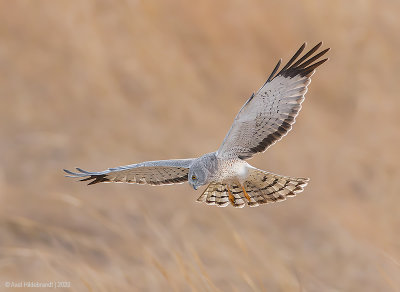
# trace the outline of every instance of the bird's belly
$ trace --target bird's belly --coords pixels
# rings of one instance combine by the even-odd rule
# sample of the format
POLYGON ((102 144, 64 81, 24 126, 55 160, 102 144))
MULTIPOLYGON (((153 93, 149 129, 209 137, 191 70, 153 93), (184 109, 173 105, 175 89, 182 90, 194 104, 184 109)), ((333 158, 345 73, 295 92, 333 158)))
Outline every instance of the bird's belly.
POLYGON ((242 160, 226 160, 222 161, 219 161, 218 168, 218 177, 214 180, 224 183, 233 183, 242 182, 247 178, 249 166, 248 166, 247 162, 246 162, 242 160))

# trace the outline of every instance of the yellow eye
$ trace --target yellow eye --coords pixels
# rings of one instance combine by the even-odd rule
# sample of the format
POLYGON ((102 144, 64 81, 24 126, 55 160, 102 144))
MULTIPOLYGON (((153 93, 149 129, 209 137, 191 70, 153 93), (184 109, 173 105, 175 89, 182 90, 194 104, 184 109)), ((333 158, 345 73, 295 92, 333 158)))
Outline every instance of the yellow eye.
POLYGON ((194 174, 192 177, 192 180, 196 180, 197 178, 194 174))

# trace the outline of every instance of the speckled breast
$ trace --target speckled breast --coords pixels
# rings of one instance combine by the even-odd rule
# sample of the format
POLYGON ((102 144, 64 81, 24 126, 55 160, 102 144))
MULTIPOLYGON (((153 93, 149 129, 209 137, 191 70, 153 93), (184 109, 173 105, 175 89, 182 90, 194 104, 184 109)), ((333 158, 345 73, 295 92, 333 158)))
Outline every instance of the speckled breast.
POLYGON ((248 174, 249 167, 248 163, 240 159, 232 159, 226 160, 222 159, 218 159, 218 170, 215 174, 213 180, 225 183, 236 182, 243 182, 247 178, 248 174))

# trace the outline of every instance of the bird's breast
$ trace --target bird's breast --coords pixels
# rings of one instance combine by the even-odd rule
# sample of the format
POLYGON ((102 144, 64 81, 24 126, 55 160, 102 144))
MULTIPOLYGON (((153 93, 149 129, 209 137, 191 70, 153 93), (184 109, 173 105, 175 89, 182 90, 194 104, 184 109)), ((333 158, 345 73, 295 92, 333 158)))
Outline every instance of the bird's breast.
POLYGON ((216 176, 213 181, 226 182, 232 182, 243 181, 247 178, 248 174, 249 167, 247 163, 247 162, 244 161, 239 159, 232 159, 228 160, 219 160, 218 163, 218 167, 217 171, 216 176))

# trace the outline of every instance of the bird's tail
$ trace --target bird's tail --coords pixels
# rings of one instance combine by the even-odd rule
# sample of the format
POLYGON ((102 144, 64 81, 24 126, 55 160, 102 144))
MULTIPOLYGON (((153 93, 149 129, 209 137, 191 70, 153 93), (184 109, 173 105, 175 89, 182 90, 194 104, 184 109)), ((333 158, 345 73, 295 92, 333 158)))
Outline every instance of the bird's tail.
POLYGON ((226 207, 229 203, 235 207, 242 208, 246 204, 253 207, 273 202, 283 201, 288 197, 292 197, 303 191, 309 180, 308 178, 295 178, 278 175, 257 169, 251 169, 248 178, 241 184, 211 183, 197 200, 199 202, 204 202, 209 205, 216 205, 222 207, 226 207))

